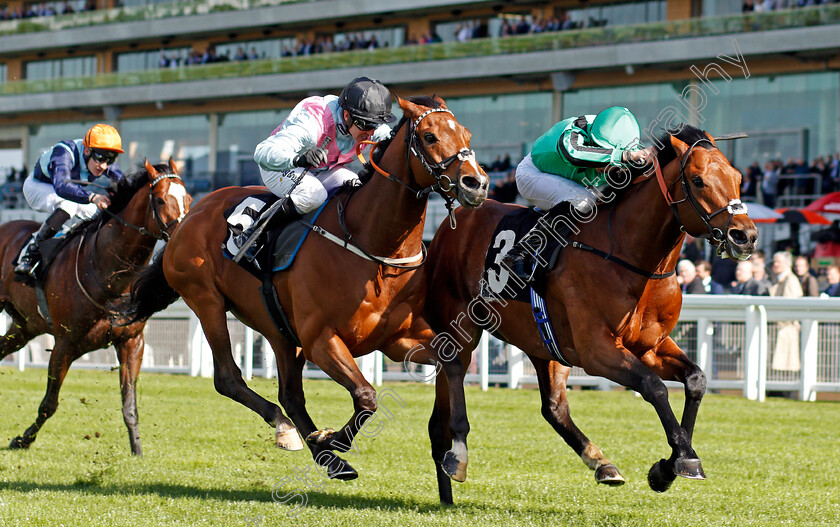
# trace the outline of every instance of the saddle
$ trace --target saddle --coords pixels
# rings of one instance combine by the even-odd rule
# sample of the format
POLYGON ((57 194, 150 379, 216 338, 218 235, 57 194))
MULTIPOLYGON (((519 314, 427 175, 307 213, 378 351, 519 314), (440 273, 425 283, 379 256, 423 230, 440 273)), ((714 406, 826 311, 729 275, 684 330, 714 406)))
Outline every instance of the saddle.
MULTIPOLYGON (((266 272, 271 273, 288 269, 292 264, 300 248, 311 230, 309 226, 314 223, 326 205, 328 200, 317 209, 290 223, 270 232, 264 232, 255 242, 257 252, 254 260, 241 259, 238 263, 241 267, 261 280, 266 272)), ((249 195, 238 203, 224 212, 228 233, 222 245, 223 255, 232 260, 240 248, 235 243, 236 237, 254 224, 263 212, 279 199, 276 195, 269 193, 249 195)))
MULTIPOLYGON (((541 297, 545 295, 547 275, 555 266, 564 246, 552 236, 547 237, 546 244, 540 252, 540 259, 548 265, 536 265, 533 282, 530 286, 512 276, 510 272, 501 266, 501 260, 514 245, 521 242, 546 212, 529 208, 518 208, 505 215, 497 225, 486 253, 481 296, 485 298, 499 298, 530 303, 532 287, 541 297)), ((555 231, 559 238, 569 240, 573 228, 563 222, 555 231)), ((564 215, 571 220, 572 215, 564 215)))
MULTIPOLYGON (((39 243, 39 250, 41 257, 31 275, 16 275, 14 280, 35 288, 39 314, 52 326, 52 323, 45 292, 45 282, 49 270, 59 252, 89 226, 99 220, 95 218, 77 224, 67 231, 61 230, 53 237, 39 243)), ((32 235, 27 242, 22 245, 13 262, 16 266, 24 250, 35 240, 32 235)))

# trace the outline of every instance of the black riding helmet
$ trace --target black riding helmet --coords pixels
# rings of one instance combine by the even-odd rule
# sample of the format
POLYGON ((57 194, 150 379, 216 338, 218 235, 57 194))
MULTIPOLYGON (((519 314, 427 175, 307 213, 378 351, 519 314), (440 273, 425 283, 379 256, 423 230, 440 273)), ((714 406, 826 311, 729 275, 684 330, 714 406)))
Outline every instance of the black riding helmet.
POLYGON ((394 121, 395 117, 391 112, 391 95, 388 89, 379 81, 363 76, 352 80, 342 91, 338 100, 339 106, 350 114, 351 119, 357 119, 376 124, 382 124, 394 121))

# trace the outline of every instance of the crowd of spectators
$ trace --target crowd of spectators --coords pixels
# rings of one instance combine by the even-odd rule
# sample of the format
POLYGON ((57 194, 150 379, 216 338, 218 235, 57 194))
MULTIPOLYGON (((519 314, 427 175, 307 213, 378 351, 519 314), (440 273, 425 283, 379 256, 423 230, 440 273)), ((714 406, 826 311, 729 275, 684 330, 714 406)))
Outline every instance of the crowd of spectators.
POLYGON ((8 6, 3 7, 0 11, 0 20, 11 20, 24 19, 56 15, 71 14, 81 11, 92 11, 97 9, 96 0, 87 0, 84 2, 71 2, 67 0, 61 2, 32 3, 15 9, 8 6))
POLYGON ((832 156, 820 156, 809 163, 802 159, 789 158, 786 162, 779 160, 766 161, 762 166, 757 160, 741 171, 743 177, 742 181, 741 196, 744 201, 761 203, 775 209, 779 197, 786 194, 793 196, 818 196, 840 190, 840 153, 836 153, 832 156))
POLYGON ((812 267, 808 256, 802 255, 795 256, 789 251, 777 251, 768 263, 765 251, 757 250, 747 261, 734 261, 730 259, 713 258, 712 262, 702 259, 704 241, 687 235, 677 267, 678 281, 684 294, 737 294, 763 296, 783 296, 840 297, 840 267, 831 264, 819 274, 812 267), (784 282, 790 276, 795 277, 796 284, 784 282))
MULTIPOLYGON (((371 50, 389 46, 388 41, 381 44, 375 34, 367 38, 362 34, 354 34, 335 42, 333 36, 322 36, 313 40, 307 39, 299 40, 295 38, 292 44, 282 46, 280 57, 287 57, 306 56, 324 53, 367 49, 371 50)), ((194 49, 187 53, 161 51, 158 66, 162 68, 206 64, 221 62, 254 60, 268 58, 265 51, 259 52, 254 46, 247 50, 245 46, 239 46, 232 56, 229 51, 217 52, 215 46, 210 46, 202 52, 194 49)))

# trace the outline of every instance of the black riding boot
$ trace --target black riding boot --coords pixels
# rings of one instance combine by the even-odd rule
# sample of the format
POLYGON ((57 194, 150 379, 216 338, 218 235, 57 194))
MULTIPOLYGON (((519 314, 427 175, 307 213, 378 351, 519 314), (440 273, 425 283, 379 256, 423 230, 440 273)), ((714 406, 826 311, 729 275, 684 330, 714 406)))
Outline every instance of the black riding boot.
POLYGON ((62 209, 57 209, 51 215, 41 226, 35 235, 34 239, 27 247, 19 259, 18 265, 14 269, 15 273, 23 275, 28 275, 32 273, 39 262, 41 257, 39 244, 55 235, 64 223, 70 216, 67 212, 62 209))
POLYGON ((575 221, 571 214, 571 203, 564 201, 551 208, 536 224, 501 260, 501 264, 509 269, 513 274, 526 283, 530 284, 534 278, 535 262, 539 254, 534 248, 520 242, 539 232, 538 239, 550 240, 556 238, 556 233, 549 232, 555 218, 562 215, 568 217, 570 222, 575 221))
MULTIPOLYGON (((248 228, 234 238, 234 243, 240 250, 253 234, 256 229, 262 222, 267 222, 262 232, 267 233, 303 216, 297 210, 292 202, 291 198, 287 197, 269 218, 265 219, 261 216, 248 228)), ((253 261, 258 251, 259 247, 255 240, 248 248, 243 258, 249 261, 253 261)))

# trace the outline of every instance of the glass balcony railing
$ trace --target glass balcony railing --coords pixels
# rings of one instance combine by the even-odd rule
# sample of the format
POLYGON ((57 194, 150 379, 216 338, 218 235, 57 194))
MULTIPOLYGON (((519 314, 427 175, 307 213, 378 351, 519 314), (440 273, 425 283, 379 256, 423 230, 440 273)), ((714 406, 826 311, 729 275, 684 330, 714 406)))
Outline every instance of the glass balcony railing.
POLYGON ((633 42, 659 41, 683 38, 762 31, 833 24, 840 24, 840 4, 744 15, 701 18, 627 26, 608 27, 498 38, 477 39, 465 42, 456 42, 320 54, 315 55, 181 67, 73 78, 9 82, 0 85, 0 95, 29 94, 215 79, 356 67, 512 54, 633 42))

